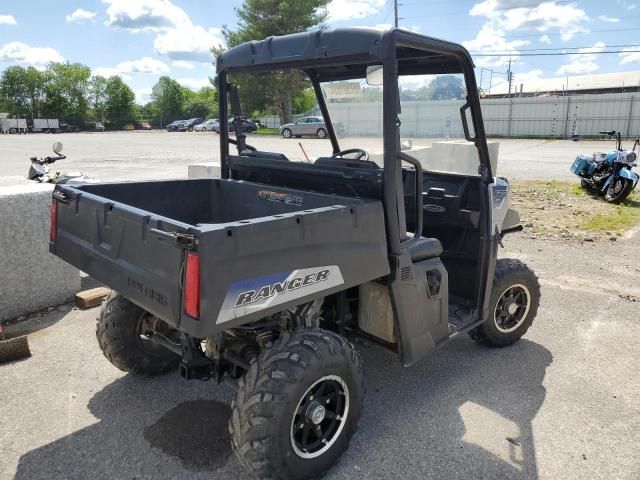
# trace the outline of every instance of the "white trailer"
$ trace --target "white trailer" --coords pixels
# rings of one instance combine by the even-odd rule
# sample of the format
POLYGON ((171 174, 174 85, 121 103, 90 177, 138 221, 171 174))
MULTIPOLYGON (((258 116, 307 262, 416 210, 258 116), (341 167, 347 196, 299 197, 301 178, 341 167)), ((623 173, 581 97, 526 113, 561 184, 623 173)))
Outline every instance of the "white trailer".
POLYGON ((19 133, 27 133, 27 124, 26 119, 11 119, 5 118, 0 120, 0 132, 5 133, 12 133, 10 134, 19 133))
POLYGON ((60 131, 59 120, 57 119, 34 119, 33 128, 33 132, 52 133, 57 133, 60 131))

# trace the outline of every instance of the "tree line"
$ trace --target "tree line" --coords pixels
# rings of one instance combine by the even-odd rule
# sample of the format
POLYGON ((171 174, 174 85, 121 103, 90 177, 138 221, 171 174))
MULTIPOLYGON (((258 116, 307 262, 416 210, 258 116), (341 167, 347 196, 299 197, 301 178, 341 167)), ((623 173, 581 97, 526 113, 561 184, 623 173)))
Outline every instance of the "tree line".
POLYGON ((82 127, 91 122, 102 122, 107 128, 118 129, 125 125, 146 122, 156 126, 163 126, 176 119, 199 117, 204 118, 217 115, 217 91, 211 86, 204 87, 197 91, 193 91, 167 76, 161 77, 152 89, 151 101, 143 105, 137 105, 133 90, 118 76, 105 77, 91 74, 90 68, 82 63, 50 63, 43 71, 33 67, 11 66, 5 69, 0 76, 0 112, 5 112, 16 118, 57 118, 72 125, 82 127))

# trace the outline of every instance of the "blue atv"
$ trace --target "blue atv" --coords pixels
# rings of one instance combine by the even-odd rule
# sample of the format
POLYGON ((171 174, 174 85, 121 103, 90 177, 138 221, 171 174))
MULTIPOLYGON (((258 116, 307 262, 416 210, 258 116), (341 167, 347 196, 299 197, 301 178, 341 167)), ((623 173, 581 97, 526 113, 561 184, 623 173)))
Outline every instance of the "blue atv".
POLYGON ((616 139, 616 150, 606 153, 597 152, 591 155, 579 154, 571 166, 571 171, 581 178, 581 184, 583 188, 593 189, 603 193, 608 202, 618 204, 625 200, 638 183, 639 175, 631 170, 636 165, 637 155, 635 151, 636 147, 640 145, 640 138, 636 138, 632 150, 623 150, 621 143, 621 133, 614 130, 600 133, 616 139))

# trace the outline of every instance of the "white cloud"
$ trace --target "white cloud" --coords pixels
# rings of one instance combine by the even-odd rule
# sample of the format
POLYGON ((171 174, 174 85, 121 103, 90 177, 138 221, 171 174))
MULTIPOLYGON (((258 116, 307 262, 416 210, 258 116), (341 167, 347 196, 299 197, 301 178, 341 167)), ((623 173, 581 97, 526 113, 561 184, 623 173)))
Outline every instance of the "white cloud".
POLYGON ((43 66, 50 62, 63 62, 65 59, 58 51, 50 47, 32 47, 20 42, 10 42, 0 48, 0 62, 15 63, 37 66, 43 66))
POLYGON ((136 98, 136 102, 139 104, 144 104, 148 103, 151 99, 151 97, 152 89, 148 88, 144 88, 146 89, 142 89, 136 90, 134 91, 136 98))
POLYGON ((576 3, 559 4, 554 0, 541 1, 533 2, 529 0, 486 0, 475 4, 468 13, 473 16, 485 16, 494 27, 507 31, 530 29, 534 29, 541 32, 557 29, 561 35, 562 40, 566 41, 570 39, 577 33, 588 32, 584 24, 590 20, 585 11, 578 7, 576 3))
POLYGON ((208 78, 193 78, 187 77, 185 78, 176 78, 177 82, 184 86, 193 90, 198 90, 203 87, 212 87, 211 83, 208 78))
POLYGON ((636 51, 639 49, 636 47, 629 48, 625 48, 619 55, 621 57, 620 64, 640 63, 640 52, 636 51))
POLYGON ((92 69, 92 76, 101 76, 107 78, 114 76, 120 76, 124 80, 129 81, 133 78, 131 76, 118 70, 118 68, 112 67, 97 67, 92 69))
POLYGON ((629 10, 633 10, 636 8, 636 4, 632 4, 624 0, 617 0, 617 3, 624 9, 629 10))
POLYGON ((117 75, 126 80, 131 80, 131 74, 136 73, 158 75, 166 74, 170 71, 170 67, 162 61, 148 57, 144 57, 137 60, 124 61, 113 67, 98 67, 93 69, 92 74, 95 76, 102 76, 106 78, 117 75))
POLYGON ((469 50, 473 52, 485 52, 489 54, 496 52, 504 53, 506 55, 494 56, 486 56, 473 58, 478 67, 498 67, 505 66, 510 58, 514 60, 518 58, 519 53, 518 48, 531 43, 525 40, 519 40, 507 41, 505 37, 505 32, 489 23, 485 23, 481 28, 475 39, 463 42, 463 45, 469 50))
POLYGON ((600 21, 610 23, 616 23, 620 22, 620 19, 615 17, 610 17, 606 15, 601 15, 596 18, 600 21))
POLYGON ((170 71, 170 67, 163 62, 149 57, 144 57, 137 60, 126 61, 119 63, 116 67, 117 70, 122 73, 135 73, 152 74, 157 75, 167 73, 170 71))
MULTIPOLYGON (((169 0, 101 0, 110 6, 106 9, 107 18, 106 25, 124 29, 134 32, 153 32, 157 34, 154 40, 154 48, 156 52, 176 61, 187 61, 212 62, 214 58, 210 51, 212 47, 219 47, 223 45, 221 29, 217 28, 207 28, 194 24, 183 9, 175 5, 169 0)), ((187 68, 185 63, 179 68, 187 68)))
POLYGON ((178 68, 186 69, 191 70, 195 68, 194 64, 188 61, 181 60, 177 60, 172 62, 172 66, 178 68))
POLYGON ((190 23, 189 17, 183 9, 174 5, 168 0, 102 0, 105 4, 109 5, 106 11, 107 17, 106 24, 135 32, 146 31, 158 32, 169 28, 173 28, 185 23, 190 23))
POLYGON ((428 87, 435 77, 435 75, 427 75, 423 76, 415 75, 408 76, 399 76, 399 84, 402 89, 409 90, 417 90, 423 87, 428 87))
POLYGON ((606 45, 602 42, 598 42, 592 47, 585 48, 577 50, 581 55, 575 55, 568 64, 562 65, 557 71, 557 75, 566 75, 573 74, 571 75, 588 74, 596 71, 600 68, 595 62, 599 53, 605 49, 606 45))
POLYGON ((161 34, 157 35, 154 41, 154 47, 157 53, 167 56, 173 60, 191 61, 214 62, 214 57, 211 51, 212 46, 219 47, 223 45, 221 30, 217 28, 211 28, 207 30, 200 26, 189 23, 176 28, 171 29, 161 34))
POLYGON ((66 15, 65 19, 67 23, 82 23, 86 21, 92 21, 96 15, 96 12, 89 11, 79 8, 70 14, 66 15))
POLYGON ((16 18, 11 15, 0 15, 0 25, 16 25, 17 23, 15 19, 16 18))
POLYGON ((386 3, 386 0, 332 0, 327 7, 327 11, 329 16, 329 20, 334 21, 340 21, 352 19, 359 19, 368 17, 379 13, 386 3))
POLYGON ((513 83, 516 84, 529 80, 539 79, 542 76, 543 72, 541 69, 536 69, 526 72, 518 72, 513 74, 513 83))
POLYGON ((549 36, 545 34, 539 38, 539 41, 540 43, 551 44, 552 42, 549 36))

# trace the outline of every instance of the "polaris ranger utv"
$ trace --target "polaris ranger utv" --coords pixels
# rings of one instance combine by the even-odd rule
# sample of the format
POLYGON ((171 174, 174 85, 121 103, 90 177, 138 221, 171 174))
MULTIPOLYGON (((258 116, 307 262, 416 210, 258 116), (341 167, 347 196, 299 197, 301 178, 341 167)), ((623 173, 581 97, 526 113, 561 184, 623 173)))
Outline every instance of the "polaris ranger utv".
POLYGON ((401 30, 352 28, 306 32, 246 43, 224 52, 216 62, 219 94, 221 178, 55 186, 53 200, 50 251, 114 289, 103 304, 97 323, 97 341, 108 360, 125 372, 154 376, 177 368, 185 379, 229 381, 238 387, 229 425, 237 458, 257 477, 302 479, 320 476, 339 459, 357 428, 364 397, 362 361, 349 339, 363 335, 398 353, 401 362, 408 367, 463 332, 486 346, 501 347, 517 341, 530 327, 539 305, 539 286, 534 273, 518 260, 495 260, 503 234, 520 229, 518 214, 508 208, 511 193, 508 181, 495 177, 486 141, 471 57, 462 46, 401 30), (331 142, 314 141, 331 152, 310 162, 291 161, 295 153, 268 152, 248 145, 240 124, 230 137, 228 117, 242 118, 242 75, 286 79, 292 74, 304 76, 313 90, 331 142), (449 103, 434 102, 434 110, 459 101, 457 111, 433 122, 421 121, 416 108, 425 108, 418 95, 406 94, 432 84, 433 76, 457 77, 449 103), (459 135, 465 143, 433 142, 429 139, 459 135), (333 127, 339 121, 346 127, 341 147, 333 127), (432 151, 433 166, 425 159, 425 170, 415 155, 432 151), (472 168, 462 168, 471 151, 474 159, 472 168), (446 154, 463 150, 464 158, 446 154))

